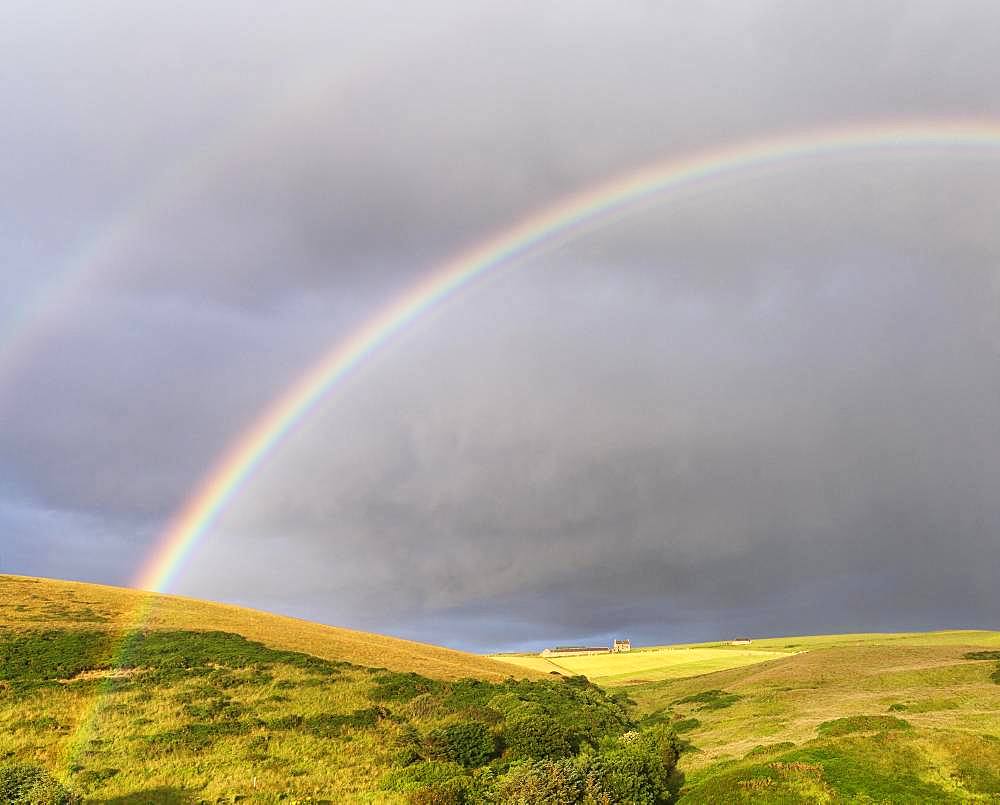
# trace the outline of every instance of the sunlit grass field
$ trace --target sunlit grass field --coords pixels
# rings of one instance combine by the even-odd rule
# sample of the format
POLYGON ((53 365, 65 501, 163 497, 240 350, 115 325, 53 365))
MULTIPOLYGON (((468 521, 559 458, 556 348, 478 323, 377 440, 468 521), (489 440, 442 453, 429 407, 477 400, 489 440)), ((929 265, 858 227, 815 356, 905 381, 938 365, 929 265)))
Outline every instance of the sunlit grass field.
POLYGON ((507 654, 496 659, 540 671, 586 674, 600 684, 626 691, 648 723, 671 722, 689 745, 679 764, 685 776, 680 803, 1000 802, 1000 631, 954 630, 923 633, 867 633, 755 639, 750 647, 715 643, 646 647, 623 654, 552 657, 507 654))
POLYGON ((0 575, 0 762, 32 763, 44 768, 93 803, 168 803, 253 801, 274 802, 280 793, 292 801, 403 803, 405 795, 379 789, 406 724, 433 725, 448 714, 431 700, 392 706, 389 717, 372 694, 387 673, 419 671, 424 677, 441 680, 473 678, 496 681, 533 674, 462 652, 191 599, 157 596, 141 623, 135 617, 144 596, 136 592, 110 587, 0 575), (120 632, 138 627, 163 643, 137 669, 117 675, 79 670, 104 666, 118 651, 120 632))
POLYGON ((582 674, 598 684, 610 686, 635 684, 687 677, 759 663, 768 660, 789 656, 790 651, 719 647, 693 647, 668 647, 638 650, 626 653, 543 657, 535 655, 498 655, 493 658, 518 667, 545 672, 557 672, 570 675, 582 674))

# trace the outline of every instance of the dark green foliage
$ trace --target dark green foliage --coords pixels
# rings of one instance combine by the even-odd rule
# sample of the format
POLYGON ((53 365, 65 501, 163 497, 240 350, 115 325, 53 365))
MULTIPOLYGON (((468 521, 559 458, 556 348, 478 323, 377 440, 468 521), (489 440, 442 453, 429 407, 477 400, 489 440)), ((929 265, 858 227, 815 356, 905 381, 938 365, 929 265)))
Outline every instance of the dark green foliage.
POLYGON ((41 767, 28 764, 10 764, 0 767, 0 802, 10 805, 74 805, 79 802, 79 798, 73 794, 41 767))
MULTIPOLYGON (((551 722, 555 729, 548 735, 560 744, 563 739, 570 745, 570 755, 586 745, 594 747, 606 736, 616 736, 634 728, 635 723, 624 707, 616 703, 602 690, 590 684, 585 677, 571 677, 562 681, 548 680, 534 682, 509 680, 496 688, 498 692, 490 701, 490 706, 503 714, 507 725, 503 730, 505 739, 510 747, 510 724, 522 722, 526 719, 551 722)), ((544 755, 530 754, 520 756, 533 759, 553 758, 561 755, 549 753, 544 755)), ((520 725, 515 732, 524 731, 520 725)))
POLYGON ((657 805, 668 802, 671 797, 671 781, 679 754, 678 745, 671 730, 661 727, 640 733, 627 733, 611 748, 588 758, 584 769, 588 794, 591 800, 597 802, 625 802, 637 805, 657 805))
POLYGON ((304 722, 304 716, 297 714, 289 714, 266 722, 267 728, 274 730, 292 730, 300 728, 304 722))
POLYGON ((244 715, 246 708, 242 705, 225 696, 214 696, 185 704, 183 708, 185 715, 195 719, 204 720, 235 720, 244 715))
POLYGON ((321 714, 310 716, 304 719, 301 729, 317 737, 330 738, 339 736, 347 729, 363 729, 375 727, 382 720, 390 717, 390 712, 382 706, 374 706, 369 708, 360 709, 348 714, 321 714))
POLYGON ((699 709, 708 710, 713 710, 722 709, 730 706, 742 698, 739 694, 729 693, 716 689, 701 692, 676 700, 676 704, 695 703, 702 705, 699 709))
POLYGON ((88 787, 94 787, 99 785, 119 774, 121 770, 114 768, 105 768, 103 769, 83 769, 74 777, 75 781, 81 785, 88 787))
POLYGON ((467 802, 466 793, 466 786, 463 780, 455 779, 446 782, 435 784, 410 792, 407 797, 407 805, 462 805, 467 802))
MULTIPOLYGON (((158 676, 166 682, 192 670, 215 676, 219 680, 227 679, 226 675, 218 672, 220 666, 227 669, 254 668, 259 672, 272 663, 279 663, 317 674, 329 675, 342 668, 349 667, 347 663, 325 660, 299 652, 273 649, 239 635, 218 631, 197 632, 191 631, 151 631, 130 633, 124 640, 115 665, 122 668, 153 668, 159 671, 158 676)), ((269 677, 261 675, 261 682, 269 681, 269 677)))
POLYGON ((71 678, 87 670, 104 668, 108 667, 114 649, 112 636, 103 632, 75 631, 47 631, 31 633, 3 633, 0 637, 0 680, 7 681, 16 689, 24 689, 52 683, 58 680, 71 678))
POLYGON ((701 726, 701 722, 696 718, 679 719, 671 723, 673 730, 678 734, 691 731, 701 726))
POLYGON ((378 679, 375 687, 369 696, 373 701, 397 701, 402 702, 409 701, 422 694, 429 693, 440 693, 445 684, 413 673, 385 672, 378 673, 378 679))
POLYGON ((818 727, 818 734, 823 737, 833 737, 859 732, 898 730, 910 729, 911 725, 905 720, 892 716, 866 716, 862 715, 836 719, 821 723, 818 727))
POLYGON ((427 761, 413 764, 401 769, 395 769, 384 776, 380 786, 383 790, 401 792, 405 793, 418 790, 425 787, 440 784, 465 775, 464 767, 452 762, 427 761))
POLYGON ((340 736, 348 729, 368 729, 377 726, 380 721, 391 717, 390 711, 378 705, 367 708, 360 709, 348 714, 317 714, 306 717, 299 714, 290 714, 264 722, 264 726, 273 731, 286 730, 294 730, 324 738, 332 738, 340 736))
POLYGON ((795 748, 795 743, 788 741, 784 741, 775 743, 763 745, 759 745, 748 751, 744 757, 745 759, 749 759, 763 756, 767 756, 795 748))
POLYGON ((573 760, 544 760, 516 765, 499 781, 496 787, 496 801, 500 803, 517 803, 521 805, 547 805, 551 803, 578 803, 584 797, 586 780, 583 772, 573 760))
POLYGON ((443 703, 447 706, 453 708, 485 707, 493 696, 496 695, 497 685, 474 679, 462 679, 447 685, 443 699, 443 703))
POLYGON ((248 734, 256 725, 242 721, 226 721, 209 723, 191 723, 177 729, 155 734, 144 739, 148 748, 152 751, 165 754, 169 753, 202 751, 214 745, 216 741, 231 736, 248 734))
POLYGON ((433 730, 429 734, 427 740, 428 754, 434 758, 453 761, 467 768, 473 768, 483 765, 497 755, 497 740, 486 724, 474 721, 455 723, 433 730))
POLYGON ((513 759, 540 760, 564 758, 575 754, 579 744, 574 740, 576 736, 570 733, 563 725, 552 719, 539 715, 525 715, 506 723, 503 730, 503 739, 509 756, 513 759))
MULTIPOLYGON (((8 632, 0 633, 0 681, 7 681, 14 690, 26 690, 74 677, 86 671, 97 671, 118 668, 143 670, 141 684, 172 682, 191 675, 204 675, 221 687, 243 684, 266 684, 271 677, 262 670, 271 663, 280 663, 328 678, 350 664, 320 659, 303 653, 272 649, 238 635, 223 632, 167 631, 133 632, 124 637, 103 631, 72 630, 17 633, 8 632), (251 676, 238 676, 219 670, 220 666, 226 669, 255 668, 251 676)), ((129 688, 134 682, 123 679, 104 681, 109 688, 129 688)))

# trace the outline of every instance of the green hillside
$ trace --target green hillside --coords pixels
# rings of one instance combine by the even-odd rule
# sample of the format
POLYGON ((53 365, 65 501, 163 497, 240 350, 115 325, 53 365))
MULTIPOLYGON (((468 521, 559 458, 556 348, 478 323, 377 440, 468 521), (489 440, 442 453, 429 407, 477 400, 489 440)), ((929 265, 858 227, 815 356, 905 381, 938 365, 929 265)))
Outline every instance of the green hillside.
POLYGON ((489 659, 395 639, 335 629, 232 607, 158 596, 138 629, 135 614, 143 596, 131 590, 0 576, 0 801, 35 805, 84 801, 108 803, 290 802, 433 803, 549 801, 553 789, 598 801, 665 802, 675 781, 677 750, 669 727, 652 725, 641 731, 629 703, 580 678, 552 677, 502 666, 489 659))

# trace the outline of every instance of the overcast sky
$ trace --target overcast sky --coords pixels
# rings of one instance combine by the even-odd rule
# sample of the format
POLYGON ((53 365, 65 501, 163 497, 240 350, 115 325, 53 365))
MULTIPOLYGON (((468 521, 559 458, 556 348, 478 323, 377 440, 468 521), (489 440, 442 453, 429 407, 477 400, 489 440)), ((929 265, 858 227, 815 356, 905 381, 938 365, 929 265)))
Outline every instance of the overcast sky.
MULTIPOLYGON (((496 272, 421 319, 337 388, 263 465, 196 549, 171 590, 474 650, 521 648, 625 636, 644 643, 775 634, 997 626, 1000 500, 1000 147, 849 153, 733 173, 661 198, 559 248, 496 272)), ((477 3, 34 3, 6 0, 0 21, 0 570, 129 585, 167 523, 226 447, 320 355, 446 258, 567 195, 653 161, 801 129, 909 119, 1000 118, 999 7, 975 2, 477 3)))

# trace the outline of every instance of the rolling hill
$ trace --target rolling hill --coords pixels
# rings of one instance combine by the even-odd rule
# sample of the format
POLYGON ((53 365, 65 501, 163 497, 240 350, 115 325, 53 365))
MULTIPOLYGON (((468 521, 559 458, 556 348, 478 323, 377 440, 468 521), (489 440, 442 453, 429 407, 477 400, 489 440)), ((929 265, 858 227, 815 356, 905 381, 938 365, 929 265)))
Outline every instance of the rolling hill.
POLYGON ((142 627, 156 630, 193 628, 234 633, 274 648, 304 652, 321 658, 415 673, 441 679, 473 678, 501 680, 511 675, 529 677, 541 675, 528 670, 520 671, 487 658, 446 648, 382 635, 323 625, 255 610, 171 595, 152 595, 134 590, 94 584, 5 575, 0 577, 0 623, 4 628, 17 630, 78 629, 114 631, 135 628, 137 613, 143 608, 142 627))

